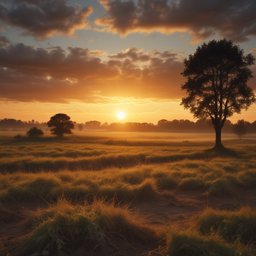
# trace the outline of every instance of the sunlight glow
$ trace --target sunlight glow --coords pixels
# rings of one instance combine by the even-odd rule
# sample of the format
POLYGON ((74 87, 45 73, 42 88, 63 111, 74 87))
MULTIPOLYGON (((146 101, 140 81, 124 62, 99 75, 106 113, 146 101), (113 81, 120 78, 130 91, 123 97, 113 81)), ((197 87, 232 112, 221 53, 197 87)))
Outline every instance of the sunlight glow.
POLYGON ((119 112, 116 114, 119 119, 124 119, 126 115, 124 112, 119 112))

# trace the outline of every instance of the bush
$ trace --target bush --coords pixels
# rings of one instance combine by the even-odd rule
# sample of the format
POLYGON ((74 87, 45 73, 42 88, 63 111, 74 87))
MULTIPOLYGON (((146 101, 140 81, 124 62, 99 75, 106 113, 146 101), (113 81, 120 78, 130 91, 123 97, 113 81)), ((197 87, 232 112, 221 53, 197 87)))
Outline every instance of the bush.
POLYGON ((43 136, 44 134, 44 132, 42 130, 37 128, 38 127, 34 127, 32 128, 25 134, 29 137, 36 137, 43 136))
POLYGON ((20 134, 18 134, 14 136, 14 139, 18 140, 22 138, 23 136, 20 134))

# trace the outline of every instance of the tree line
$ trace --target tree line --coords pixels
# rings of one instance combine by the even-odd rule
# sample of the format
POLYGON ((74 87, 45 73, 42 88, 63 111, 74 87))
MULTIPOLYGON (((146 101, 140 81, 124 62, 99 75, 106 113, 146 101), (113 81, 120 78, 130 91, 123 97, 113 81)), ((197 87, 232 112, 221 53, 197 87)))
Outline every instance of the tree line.
MULTIPOLYGON (((72 122, 74 125, 74 129, 80 131, 100 130, 111 131, 116 131, 139 132, 203 132, 212 132, 214 128, 210 120, 204 119, 200 119, 194 122, 186 119, 187 120, 182 119, 178 120, 177 119, 171 120, 161 119, 156 124, 144 122, 142 123, 136 122, 132 122, 120 123, 116 122, 108 124, 107 122, 103 123, 94 120, 83 123, 72 122)), ((46 122, 40 123, 36 121, 24 122, 20 120, 10 119, 4 119, 0 120, 0 130, 27 129, 31 128, 36 127, 44 131, 48 131, 50 130, 46 122)), ((256 133, 256 121, 250 123, 249 121, 240 120, 236 123, 232 123, 230 120, 226 120, 225 124, 223 128, 223 132, 232 133, 235 125, 242 122, 243 125, 248 133, 256 133)))

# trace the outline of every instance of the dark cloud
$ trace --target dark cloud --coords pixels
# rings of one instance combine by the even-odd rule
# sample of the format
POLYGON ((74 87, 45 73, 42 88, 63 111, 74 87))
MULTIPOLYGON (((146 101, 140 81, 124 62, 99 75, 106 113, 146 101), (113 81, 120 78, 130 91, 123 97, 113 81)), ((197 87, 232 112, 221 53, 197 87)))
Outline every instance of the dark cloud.
POLYGON ((103 61, 97 56, 102 54, 102 51, 91 51, 85 48, 73 47, 69 47, 66 53, 61 47, 35 48, 21 44, 17 44, 0 48, 0 96, 1 100, 16 101, 65 102, 76 100, 86 102, 106 102, 107 97, 120 97, 151 98, 159 100, 179 99, 183 94, 180 89, 180 86, 184 81, 180 74, 183 69, 183 63, 180 59, 179 55, 172 52, 143 52, 142 49, 131 48, 115 55, 110 56, 109 60, 103 61), (147 61, 144 60, 146 55, 147 61))
POLYGON ((133 32, 146 32, 159 31, 163 33, 171 33, 176 32, 189 31, 193 37, 192 44, 201 41, 217 33, 221 36, 229 38, 237 42, 247 41, 252 36, 256 36, 256 1, 254 0, 203 0, 180 0, 176 3, 168 0, 138 0, 137 4, 131 0, 126 1, 116 0, 100 0, 100 2, 106 10, 105 16, 97 19, 95 23, 106 28, 107 31, 114 33, 119 33, 123 36, 133 32))
POLYGON ((95 57, 95 53, 83 48, 77 47, 68 47, 68 54, 60 47, 52 47, 47 49, 39 48, 34 48, 30 46, 26 46, 20 42, 20 44, 12 45, 4 48, 0 48, 0 66, 19 70, 31 75, 44 76, 48 76, 56 78, 83 79, 93 77, 97 78, 101 76, 105 78, 115 76, 117 71, 107 65, 102 63, 100 59, 95 57))
POLYGON ((0 47, 5 46, 10 44, 10 42, 8 38, 4 36, 0 36, 0 47))
POLYGON ((84 29, 89 27, 89 23, 85 20, 93 11, 91 6, 88 6, 79 11, 75 7, 67 5, 67 2, 64 0, 14 0, 10 6, 6 6, 0 5, 0 21, 8 25, 17 27, 22 29, 25 31, 21 35, 31 35, 37 39, 35 40, 42 40, 51 37, 56 34, 60 34, 70 36, 72 36, 77 29, 84 29))

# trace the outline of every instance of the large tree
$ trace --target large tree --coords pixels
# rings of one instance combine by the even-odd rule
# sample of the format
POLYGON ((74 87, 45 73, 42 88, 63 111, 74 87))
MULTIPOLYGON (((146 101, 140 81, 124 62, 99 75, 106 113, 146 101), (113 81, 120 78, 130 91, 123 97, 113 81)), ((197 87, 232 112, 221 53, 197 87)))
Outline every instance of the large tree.
POLYGON ((61 137, 63 137, 64 134, 72 134, 71 128, 72 129, 74 129, 74 125, 69 116, 68 115, 59 113, 51 117, 50 121, 47 123, 48 127, 52 127, 51 132, 54 135, 61 137))
POLYGON ((216 141, 215 148, 218 149, 222 148, 221 139, 221 130, 227 118, 231 116, 235 113, 240 113, 242 109, 247 109, 255 100, 255 96, 252 89, 247 84, 248 80, 253 77, 252 72, 248 67, 254 64, 255 59, 252 54, 245 55, 241 49, 231 41, 224 39, 219 41, 213 40, 198 47, 196 51, 193 55, 189 55, 189 58, 184 60, 184 70, 182 74, 188 80, 181 86, 182 90, 186 90, 187 96, 182 99, 181 105, 188 109, 193 113, 195 118, 210 118, 216 133, 216 141))

